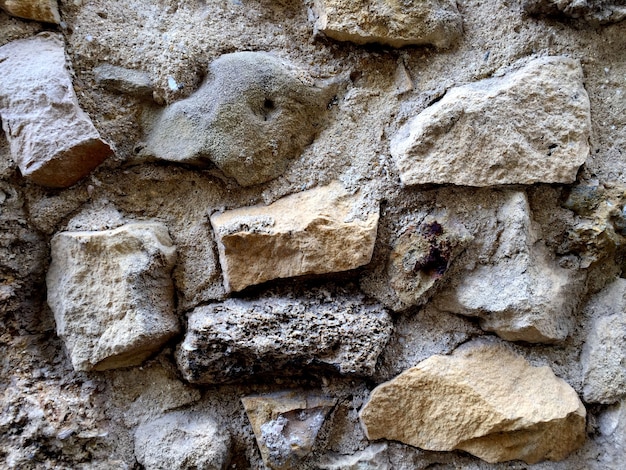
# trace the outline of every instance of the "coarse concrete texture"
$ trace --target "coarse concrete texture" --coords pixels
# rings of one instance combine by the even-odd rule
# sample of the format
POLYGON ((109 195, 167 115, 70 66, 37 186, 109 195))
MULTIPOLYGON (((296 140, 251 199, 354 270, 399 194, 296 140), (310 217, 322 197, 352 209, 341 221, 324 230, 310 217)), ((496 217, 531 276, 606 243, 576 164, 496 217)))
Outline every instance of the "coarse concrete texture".
POLYGON ((4 10, 11 15, 21 18, 43 22, 59 24, 61 20, 58 8, 57 0, 0 0, 0 9, 4 10))
POLYGON ((180 330, 174 312, 174 290, 170 275, 175 261, 175 249, 164 224, 143 222, 125 225, 113 230, 89 232, 60 232, 51 240, 52 262, 47 274, 48 303, 55 315, 57 334, 64 340, 75 370, 101 370, 137 365, 156 352, 180 330))
POLYGON ((43 33, 32 38, 12 42, 0 48, 0 115, 3 127, 9 141, 12 154, 20 169, 22 175, 41 185, 58 188, 69 187, 81 179, 113 153, 109 144, 103 141, 88 115, 80 108, 66 64, 63 42, 59 34, 43 33))

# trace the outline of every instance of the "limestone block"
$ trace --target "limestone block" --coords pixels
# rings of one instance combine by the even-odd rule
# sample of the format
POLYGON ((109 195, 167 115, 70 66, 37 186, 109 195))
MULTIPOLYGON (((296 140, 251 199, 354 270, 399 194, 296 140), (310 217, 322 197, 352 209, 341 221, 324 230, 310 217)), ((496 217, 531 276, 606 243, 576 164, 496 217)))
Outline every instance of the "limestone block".
POLYGON ((336 403, 336 399, 313 392, 306 392, 294 390, 262 395, 255 395, 242 398, 242 402, 252 426, 261 455, 266 466, 275 470, 285 470, 297 468, 300 460, 311 452, 318 434, 326 418, 336 403))
POLYGON ((564 57, 544 57, 533 60, 518 70, 505 75, 450 89, 442 99, 408 121, 391 139, 390 151, 399 170, 402 183, 408 185, 433 183, 475 186, 487 186, 505 184, 570 183, 575 181, 578 169, 585 161, 589 153, 590 119, 590 106, 588 96, 583 86, 582 68, 577 60, 564 57))
POLYGON ((533 14, 554 16, 562 15, 573 18, 582 19, 594 24, 603 24, 619 22, 626 18, 626 3, 622 0, 524 0, 523 5, 524 10, 528 13, 533 14))
POLYGON ((315 29, 334 39, 341 41, 350 41, 358 44, 379 43, 397 47, 409 45, 423 45, 430 44, 440 48, 447 48, 457 41, 462 34, 462 19, 454 0, 431 0, 409 1, 387 0, 375 2, 364 0, 316 0, 314 10, 317 16, 315 29))
POLYGON ((4 10, 9 14, 16 17, 38 21, 59 24, 60 22, 60 17, 57 2, 57 0, 0 0, 0 8, 4 10))
POLYGON ((506 340, 548 343, 562 341, 568 336, 573 326, 573 319, 584 284, 584 275, 578 271, 561 268, 542 242, 539 230, 532 220, 526 194, 522 192, 509 191, 504 193, 495 212, 497 240, 495 246, 487 246, 474 255, 481 261, 469 264, 450 281, 449 287, 441 291, 433 300, 434 305, 441 310, 480 318, 480 326, 487 331, 493 331, 506 340))
POLYGON ((343 374, 367 376, 374 372, 378 357, 389 339, 393 328, 390 316, 381 306, 367 304, 363 297, 346 297, 331 299, 306 300, 288 297, 270 297, 252 301, 229 299, 224 302, 198 307, 189 316, 186 336, 183 343, 177 348, 177 363, 185 379, 193 383, 222 383, 241 379, 254 374, 262 375, 302 373, 304 369, 331 369, 343 374))
POLYGON ((381 443, 374 443, 363 450, 350 455, 329 455, 319 464, 319 468, 323 470, 393 470, 387 454, 387 444, 383 442, 381 443))
POLYGON ((120 67, 105 63, 94 68, 93 72, 97 83, 108 89, 119 92, 143 98, 151 98, 153 93, 153 85, 149 75, 145 72, 120 67))
POLYGON ((189 411, 177 411, 166 414, 162 417, 141 425, 136 429, 134 442, 135 454, 139 463, 147 470, 190 470, 194 469, 213 470, 222 470, 227 468, 230 458, 230 436, 227 431, 210 417, 197 412, 189 411))
POLYGON ((424 449, 438 451, 464 450, 490 463, 517 460, 534 463, 544 460, 562 460, 583 444, 585 437, 585 425, 586 410, 574 390, 547 367, 533 367, 524 359, 500 344, 469 344, 450 356, 433 356, 390 381, 376 387, 360 413, 361 422, 369 439, 391 439, 424 449))
POLYGON ((125 225, 116 229, 96 232, 60 232, 51 241, 52 262, 47 275, 48 302, 54 314, 58 335, 64 340, 75 370, 101 370, 138 365, 155 352, 179 330, 178 322, 174 314, 174 290, 170 275, 175 262, 175 250, 165 226, 159 223, 142 222, 125 225))
POLYGON ((590 300, 586 308, 586 312, 592 319, 590 327, 581 356, 581 361, 583 368, 583 396, 586 402, 593 402, 607 404, 616 402, 626 394, 626 279, 619 278, 590 300))
POLYGON ((304 148, 311 143, 320 127, 328 104, 338 89, 338 83, 316 84, 301 70, 267 53, 257 52, 240 52, 221 56, 210 65, 208 79, 193 95, 167 107, 157 119, 148 137, 143 154, 165 160, 206 167, 209 159, 228 176, 234 178, 243 187, 270 181, 283 173, 291 159, 298 157, 304 148))
POLYGON ((274 279, 313 274, 322 274, 350 270, 366 264, 371 260, 377 233, 378 211, 368 213, 364 221, 354 215, 361 200, 360 196, 347 193, 338 181, 329 185, 285 197, 267 206, 246 207, 211 215, 211 222, 217 238, 220 263, 224 273, 224 285, 228 291, 240 291, 246 287, 274 279))
POLYGON ((10 145, 12 155, 19 167, 22 175, 41 185, 60 188, 70 186, 85 176, 113 153, 109 145, 101 139, 89 117, 79 106, 65 62, 64 46, 60 36, 52 33, 43 33, 31 38, 12 42, 0 47, 0 117, 10 145))

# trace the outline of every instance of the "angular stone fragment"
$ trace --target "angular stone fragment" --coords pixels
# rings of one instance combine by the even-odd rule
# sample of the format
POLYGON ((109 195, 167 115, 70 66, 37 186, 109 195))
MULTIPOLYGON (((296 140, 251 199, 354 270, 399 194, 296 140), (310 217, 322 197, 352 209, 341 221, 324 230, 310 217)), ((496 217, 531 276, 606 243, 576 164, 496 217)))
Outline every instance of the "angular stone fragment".
POLYGON ((479 317, 481 327, 488 331, 493 331, 506 340, 549 343, 565 340, 573 326, 573 318, 584 283, 584 274, 560 267, 552 255, 541 241, 541 234, 531 218, 526 193, 512 191, 504 193, 495 215, 497 236, 497 245, 484 247, 482 251, 475 254, 479 259, 478 263, 469 264, 450 281, 449 287, 440 292, 433 300, 435 306, 441 310, 466 315, 479 317))
POLYGON ((165 160, 203 166, 210 160, 228 176, 234 178, 242 187, 259 184, 275 178, 284 172, 291 159, 298 157, 304 148, 311 143, 320 127, 328 104, 338 89, 338 82, 318 86, 301 71, 269 54, 260 52, 239 52, 222 56, 211 64, 208 79, 193 95, 166 108, 157 119, 149 135, 143 154, 165 160))
POLYGON ((318 434, 327 416, 335 405, 337 400, 317 393, 297 391, 287 391, 270 394, 244 397, 242 401, 256 437, 257 444, 266 467, 277 470, 284 470, 298 468, 299 461, 311 452, 318 434))
POLYGON ((95 232, 60 232, 51 241, 52 262, 47 275, 48 302, 55 316, 58 335, 64 340, 75 370, 101 370, 138 365, 155 352, 179 330, 178 322, 174 314, 174 290, 170 275, 175 262, 175 252, 166 227, 159 223, 142 222, 130 224, 111 230, 95 232))
POLYGON ((41 185, 60 188, 70 186, 85 176, 113 153, 109 145, 101 139, 89 117, 79 106, 65 62, 63 42, 60 36, 52 33, 43 33, 31 38, 12 42, 0 47, 0 117, 10 145, 12 155, 19 167, 22 175, 41 185))
POLYGON ((58 9, 57 0, 0 0, 0 9, 4 10, 9 14, 16 17, 38 21, 59 24, 60 22, 60 17, 58 9))
POLYGON ((193 469, 214 470, 222 470, 227 468, 230 458, 230 437, 224 428, 211 418, 198 412, 188 411, 178 411, 169 413, 160 418, 141 425, 136 429, 134 442, 135 454, 139 463, 147 470, 189 470, 193 469))
POLYGON ((369 439, 391 439, 428 450, 440 451, 463 450, 491 463, 516 460, 534 463, 544 460, 562 460, 584 443, 586 410, 574 390, 547 367, 533 367, 524 359, 503 346, 479 343, 466 346, 451 356, 433 356, 374 389, 368 402, 360 412, 360 418, 369 439))
POLYGON ((263 375, 300 373, 308 367, 312 369, 333 369, 339 373, 367 376, 374 372, 377 359, 389 339, 393 327, 390 317, 381 306, 367 304, 363 297, 351 297, 332 299, 305 300, 286 297, 270 297, 253 301, 229 299, 224 302, 196 308, 189 317, 186 338, 177 350, 177 363, 185 379, 193 383, 224 383, 256 374, 263 375))
POLYGON ((326 457, 324 461, 320 462, 319 468, 323 470, 393 470, 387 454, 387 443, 374 443, 363 450, 351 455, 330 455, 326 457))
POLYGON ((524 0, 523 5, 524 10, 530 14, 554 16, 563 15, 573 18, 579 19, 583 19, 593 24, 602 24, 619 22, 626 18, 626 2, 623 0, 524 0))
POLYGON ((577 60, 564 57, 543 57, 532 61, 518 70, 505 75, 454 88, 448 91, 442 99, 407 122, 391 140, 390 151, 399 169, 402 183, 408 185, 433 183, 475 186, 487 186, 505 184, 570 183, 575 181, 578 169, 585 161, 589 153, 590 121, 590 106, 588 96, 583 86, 582 68, 577 60))
POLYGON ((459 39, 462 34, 462 19, 454 0, 426 0, 403 2, 388 0, 374 2, 363 0, 316 0, 314 10, 317 15, 315 29, 336 40, 353 42, 358 44, 379 43, 396 47, 431 44, 441 48, 447 48, 459 39))
POLYGON ((586 402, 593 402, 607 404, 616 402, 626 394, 626 279, 619 278, 590 300, 586 308, 588 316, 592 317, 590 330, 585 341, 581 357, 581 361, 583 368, 583 396, 586 402))
POLYGON ((361 199, 358 195, 349 195, 337 181, 329 185, 285 197, 268 206, 245 207, 211 215, 211 222, 217 238, 220 262, 224 273, 224 284, 227 290, 236 291, 270 280, 312 274, 320 274, 350 270, 366 264, 371 260, 377 232, 378 210, 368 213, 364 221, 354 214, 361 199))
POLYGON ((94 75, 97 83, 111 90, 143 98, 148 98, 152 97, 153 91, 153 85, 149 75, 145 72, 129 69, 108 64, 103 64, 93 69, 94 75))

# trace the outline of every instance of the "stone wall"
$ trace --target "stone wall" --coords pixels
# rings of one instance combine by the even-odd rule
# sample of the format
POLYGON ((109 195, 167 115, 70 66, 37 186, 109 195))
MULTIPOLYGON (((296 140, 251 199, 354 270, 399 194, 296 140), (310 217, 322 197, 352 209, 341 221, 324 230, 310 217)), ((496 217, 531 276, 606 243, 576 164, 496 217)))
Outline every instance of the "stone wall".
POLYGON ((359 1, 337 0, 58 0, 0 0, 0 347, 0 460, 3 468, 28 469, 505 469, 619 469, 626 455, 626 240, 626 7, 624 1, 489 0, 359 1))

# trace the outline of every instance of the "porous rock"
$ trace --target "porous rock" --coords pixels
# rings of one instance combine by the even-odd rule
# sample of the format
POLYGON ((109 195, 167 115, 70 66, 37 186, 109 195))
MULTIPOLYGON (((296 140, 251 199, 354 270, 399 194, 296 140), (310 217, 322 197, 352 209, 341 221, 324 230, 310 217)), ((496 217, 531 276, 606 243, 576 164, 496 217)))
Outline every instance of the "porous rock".
POLYGON ((564 57, 543 57, 531 61, 521 68, 505 75, 450 89, 442 99, 411 119, 391 138, 390 151, 400 172, 401 181, 405 185, 435 183, 474 186, 488 186, 504 184, 568 183, 575 182, 578 169, 585 161, 589 153, 590 121, 590 102, 583 85, 582 67, 577 60, 564 57))
POLYGON ((334 39, 341 41, 350 41, 358 44, 379 43, 396 47, 431 44, 441 48, 447 48, 458 40, 462 34, 462 19, 454 0, 426 0, 403 2, 388 0, 373 2, 362 0, 315 0, 316 21, 315 29, 334 39))
POLYGON ((585 309, 587 314, 592 318, 590 328, 584 344, 581 356, 581 361, 583 368, 583 396, 586 402, 593 402, 607 404, 614 403, 626 394, 626 279, 619 278, 591 299, 585 309))
POLYGON ((586 410, 574 390, 547 367, 533 367, 524 359, 500 344, 467 344, 450 356, 433 356, 388 382, 380 385, 373 390, 369 400, 360 412, 360 418, 369 439, 391 439, 424 449, 439 451, 463 450, 491 463, 516 460, 534 463, 544 460, 562 460, 583 444, 585 437, 585 424, 586 410))
POLYGON ((355 210, 362 200, 359 194, 351 195, 336 181, 329 185, 287 196, 267 206, 246 207, 211 215, 211 222, 217 238, 220 262, 224 273, 224 284, 227 290, 240 291, 246 287, 274 279, 313 274, 320 274, 350 270, 366 264, 371 260, 377 233, 378 209, 367 213, 365 220, 355 217, 355 210))
POLYGON ((60 36, 52 33, 43 33, 34 37, 9 43, 0 48, 0 117, 11 148, 11 154, 18 165, 22 175, 41 185, 61 188, 70 186, 85 176, 112 154, 111 148, 100 136, 89 117, 80 107, 66 66, 63 42, 60 36))
POLYGON ((578 19, 582 19, 594 24, 603 24, 619 22, 626 18, 626 3, 622 0, 524 0, 523 7, 526 12, 532 14, 555 16, 565 16, 578 19))
POLYGON ((75 370, 101 370, 138 365, 155 352, 180 329, 174 313, 174 290, 170 275, 175 262, 175 250, 165 226, 159 223, 142 222, 128 224, 113 230, 93 232, 60 232, 51 241, 52 262, 47 275, 48 301, 56 321, 57 334, 64 340, 75 370))
POLYGON ((159 470, 163 469, 180 470, 191 470, 195 469, 210 470, 222 470, 227 468, 230 458, 230 436, 223 427, 210 417, 196 411, 174 411, 159 418, 141 425, 135 430, 135 454, 139 463, 147 470, 159 470))
POLYGON ((577 271, 560 267, 554 256, 541 241, 540 231, 532 220, 526 194, 518 191, 506 191, 495 202, 497 208, 494 215, 496 236, 493 245, 484 246, 477 252, 469 253, 479 260, 467 264, 433 300, 435 306, 441 310, 480 318, 480 326, 487 331, 493 331, 506 340, 548 343, 562 341, 568 336, 573 326, 573 315, 578 306, 578 299, 583 289, 584 275, 577 271))
POLYGON ((210 160, 226 175, 235 179, 242 187, 266 182, 282 174, 292 159, 298 157, 304 148, 311 143, 320 127, 328 104, 338 89, 338 82, 318 85, 302 71, 270 54, 261 52, 239 52, 221 56, 210 65, 208 79, 193 95, 169 106, 158 117, 149 135, 143 154, 165 160, 203 166, 210 160))
POLYGON ((93 69, 96 82, 106 88, 115 91, 139 97, 146 98, 152 97, 153 91, 153 85, 149 75, 145 72, 112 65, 105 63, 93 69))
POLYGON ((300 373, 308 368, 312 370, 321 368, 334 370, 342 374, 365 376, 371 375, 374 371, 377 359, 390 337, 393 326, 389 315, 380 305, 367 303, 363 297, 327 298, 322 295, 320 298, 306 301, 298 298, 282 297, 270 297, 252 301, 229 299, 221 303, 198 307, 189 315, 187 333, 183 343, 177 349, 177 363, 185 379, 193 383, 222 383, 244 378, 256 374, 263 375, 300 373))
POLYGON ((272 469, 279 470, 295 469, 302 458, 307 456, 312 450, 319 432, 326 418, 336 403, 336 399, 322 395, 321 393, 294 390, 262 395, 254 395, 241 398, 252 427, 261 455, 266 466, 272 469))
POLYGON ((57 2, 57 0, 0 0, 0 9, 4 10, 11 15, 16 17, 49 23, 60 24, 60 17, 57 2))

